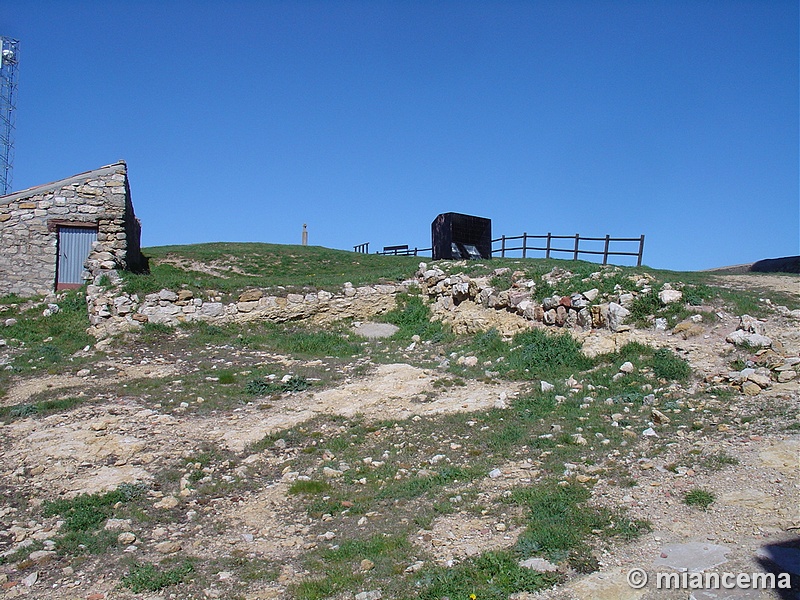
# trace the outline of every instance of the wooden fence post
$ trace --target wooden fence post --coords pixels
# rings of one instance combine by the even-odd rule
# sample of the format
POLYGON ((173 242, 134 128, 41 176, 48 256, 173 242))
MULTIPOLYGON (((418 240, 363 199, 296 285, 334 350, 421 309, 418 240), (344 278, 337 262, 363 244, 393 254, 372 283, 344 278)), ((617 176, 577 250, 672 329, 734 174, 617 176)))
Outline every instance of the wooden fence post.
POLYGON ((609 249, 610 236, 607 234, 605 237, 605 244, 603 258, 603 265, 607 265, 609 249))
POLYGON ((502 237, 501 235, 501 257, 505 258, 505 241, 506 239, 504 234, 502 237))
POLYGON ((522 259, 526 258, 527 242, 527 234, 525 231, 523 234, 522 259))
POLYGON ((644 246, 645 236, 643 233, 640 238, 640 243, 638 256, 637 263, 637 267, 640 267, 642 262, 643 250, 644 246))
POLYGON ((579 234, 576 233, 575 238, 574 255, 574 259, 572 260, 578 260, 579 252, 579 242, 580 238, 579 234))
POLYGON ((547 235, 546 248, 546 259, 550 259, 551 249, 551 234, 549 231, 547 235))

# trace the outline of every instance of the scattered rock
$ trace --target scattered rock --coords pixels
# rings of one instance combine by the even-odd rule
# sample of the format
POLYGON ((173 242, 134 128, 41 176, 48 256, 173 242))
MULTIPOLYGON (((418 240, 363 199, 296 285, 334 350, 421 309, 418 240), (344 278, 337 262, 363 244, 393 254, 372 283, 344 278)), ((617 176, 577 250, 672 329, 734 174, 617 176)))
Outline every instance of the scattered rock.
POLYGON ((159 543, 155 545, 155 549, 158 553, 165 554, 170 554, 175 553, 181 550, 181 546, 180 542, 176 541, 165 541, 159 543))
POLYGON ((525 568, 541 572, 554 572, 558 570, 557 566, 545 559, 533 557, 519 562, 519 566, 525 568))
POLYGON ((180 502, 176 497, 169 495, 171 496, 166 496, 162 499, 154 504, 154 508, 169 510, 174 508, 178 506, 180 502))

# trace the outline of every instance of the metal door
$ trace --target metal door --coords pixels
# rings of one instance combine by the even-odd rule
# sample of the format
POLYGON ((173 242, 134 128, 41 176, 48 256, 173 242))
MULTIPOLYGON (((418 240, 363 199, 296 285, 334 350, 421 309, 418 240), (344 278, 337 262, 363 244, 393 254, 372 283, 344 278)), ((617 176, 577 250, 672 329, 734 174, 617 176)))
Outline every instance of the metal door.
POLYGON ((57 277, 57 289, 62 289, 78 287, 84 283, 82 276, 84 269, 84 264, 90 253, 93 242, 97 240, 97 228, 60 226, 58 230, 58 254, 57 277))

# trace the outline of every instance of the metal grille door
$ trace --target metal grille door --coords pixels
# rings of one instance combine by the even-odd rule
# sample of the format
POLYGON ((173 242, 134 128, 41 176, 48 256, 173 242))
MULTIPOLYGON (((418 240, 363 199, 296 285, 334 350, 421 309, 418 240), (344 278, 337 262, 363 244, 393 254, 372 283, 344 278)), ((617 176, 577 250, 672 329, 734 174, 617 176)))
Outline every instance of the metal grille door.
POLYGON ((97 240, 97 229, 91 228, 63 226, 58 228, 58 255, 57 278, 57 288, 78 287, 84 283, 81 276, 84 270, 84 264, 90 253, 93 242, 97 240))

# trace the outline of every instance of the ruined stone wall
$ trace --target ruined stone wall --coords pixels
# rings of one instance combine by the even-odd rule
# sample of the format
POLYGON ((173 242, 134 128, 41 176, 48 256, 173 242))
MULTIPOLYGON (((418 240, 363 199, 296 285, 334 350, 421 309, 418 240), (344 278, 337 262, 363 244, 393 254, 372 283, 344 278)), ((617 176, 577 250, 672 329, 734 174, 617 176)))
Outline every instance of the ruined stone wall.
POLYGON ((13 294, 28 296, 48 294, 54 290, 56 282, 58 226, 97 226, 98 238, 86 263, 85 279, 92 280, 118 268, 138 267, 142 261, 139 246, 139 224, 133 212, 125 162, 121 162, 56 182, 0 197, 0 295, 13 294))
POLYGON ((189 290, 164 290, 143 296, 122 292, 117 287, 87 286, 87 296, 91 334, 98 338, 103 338, 140 327, 146 323, 156 323, 174 326, 184 322, 204 322, 218 324, 259 320, 279 322, 307 319, 314 323, 325 324, 345 319, 365 320, 393 309, 396 305, 396 293, 407 291, 407 284, 354 287, 346 283, 340 293, 334 294, 323 290, 305 294, 289 294, 285 297, 268 295, 263 290, 253 289, 243 292, 235 302, 223 303, 221 297, 198 298, 189 290))

